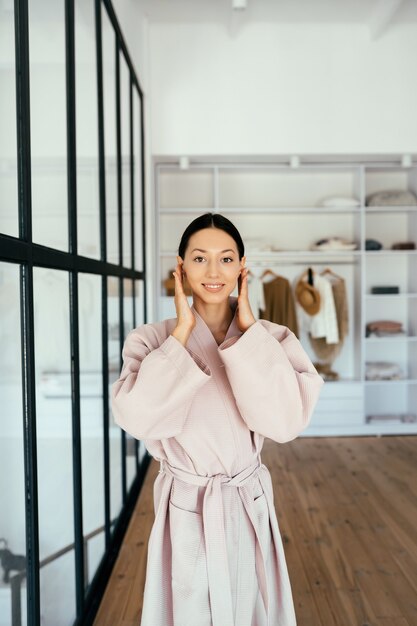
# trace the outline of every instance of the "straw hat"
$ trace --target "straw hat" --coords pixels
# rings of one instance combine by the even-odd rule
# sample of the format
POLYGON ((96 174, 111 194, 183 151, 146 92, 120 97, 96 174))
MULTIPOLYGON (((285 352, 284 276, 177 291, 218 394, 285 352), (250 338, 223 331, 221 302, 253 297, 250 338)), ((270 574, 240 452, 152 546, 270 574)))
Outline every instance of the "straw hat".
POLYGON ((320 294, 318 290, 307 282, 300 278, 296 286, 295 292, 296 298, 298 302, 306 312, 310 315, 314 315, 318 313, 320 309, 320 294))

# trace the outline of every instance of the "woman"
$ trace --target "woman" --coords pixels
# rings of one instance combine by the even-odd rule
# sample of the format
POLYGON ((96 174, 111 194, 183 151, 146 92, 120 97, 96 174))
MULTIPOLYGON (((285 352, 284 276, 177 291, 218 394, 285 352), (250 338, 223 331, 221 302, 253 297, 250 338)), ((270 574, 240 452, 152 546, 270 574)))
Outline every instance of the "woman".
POLYGON ((207 213, 190 222, 181 239, 174 273, 176 317, 133 329, 127 336, 123 351, 123 367, 119 378, 112 386, 112 407, 116 423, 133 436, 144 441, 149 453, 162 464, 153 488, 155 517, 148 544, 147 567, 141 626, 294 626, 296 621, 290 584, 275 510, 271 477, 260 456, 265 436, 281 444, 294 439, 308 424, 324 381, 317 372, 295 335, 287 327, 264 320, 256 320, 249 303, 243 242, 235 226, 226 218, 218 214, 207 213), (183 275, 192 289, 193 303, 190 307, 183 290, 183 275), (232 296, 237 280, 238 296, 232 296))

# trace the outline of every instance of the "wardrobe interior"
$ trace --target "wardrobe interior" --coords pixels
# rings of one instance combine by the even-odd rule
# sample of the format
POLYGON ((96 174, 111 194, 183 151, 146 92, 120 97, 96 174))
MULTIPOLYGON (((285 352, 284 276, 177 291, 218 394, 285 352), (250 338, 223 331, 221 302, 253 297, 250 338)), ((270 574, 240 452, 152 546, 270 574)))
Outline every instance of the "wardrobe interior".
MULTIPOLYGON (((290 156, 278 157, 266 163, 195 159, 185 169, 179 159, 154 160, 155 187, 156 277, 156 308, 158 320, 175 316, 172 277, 180 235, 191 220, 205 212, 219 212, 233 221, 242 235, 249 270, 249 297, 254 316, 288 326, 297 336, 326 383, 311 421, 303 435, 416 433, 417 429, 417 167, 404 165, 395 154, 382 160, 347 160, 321 157, 319 162, 306 159, 294 164, 290 156)), ((191 290, 186 294, 192 303, 191 290)))

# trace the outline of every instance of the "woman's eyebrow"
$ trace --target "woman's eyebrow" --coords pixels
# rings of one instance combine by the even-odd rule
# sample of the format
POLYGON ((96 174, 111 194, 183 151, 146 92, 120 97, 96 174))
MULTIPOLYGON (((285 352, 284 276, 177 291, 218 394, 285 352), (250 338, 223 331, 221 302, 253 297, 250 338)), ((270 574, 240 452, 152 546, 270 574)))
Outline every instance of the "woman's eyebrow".
MULTIPOLYGON (((201 249, 198 248, 196 248, 192 250, 192 252, 196 251, 200 251, 205 253, 209 251, 201 249)), ((231 249, 225 249, 227 250, 223 250, 219 253, 231 252, 234 253, 235 251, 231 249)))

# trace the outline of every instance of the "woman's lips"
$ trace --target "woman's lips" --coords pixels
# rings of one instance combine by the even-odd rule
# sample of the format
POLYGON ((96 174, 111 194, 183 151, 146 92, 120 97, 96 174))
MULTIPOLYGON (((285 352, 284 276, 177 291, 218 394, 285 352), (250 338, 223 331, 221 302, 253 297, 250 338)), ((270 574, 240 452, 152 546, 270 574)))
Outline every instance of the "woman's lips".
POLYGON ((215 287, 210 287, 210 284, 203 284, 203 285, 207 291, 214 293, 220 291, 224 285, 222 284, 219 285, 221 286, 215 287))

